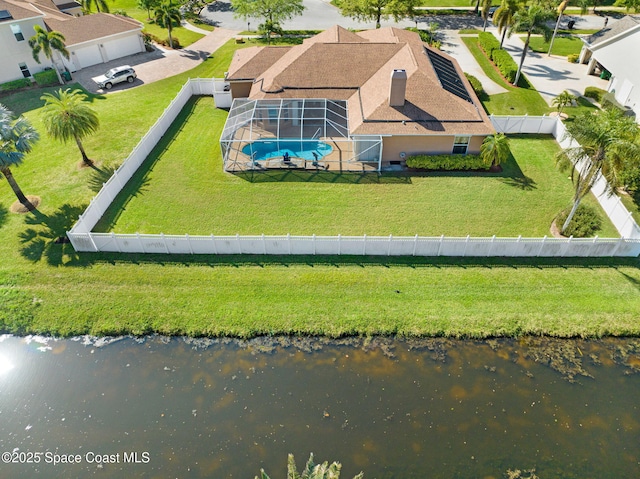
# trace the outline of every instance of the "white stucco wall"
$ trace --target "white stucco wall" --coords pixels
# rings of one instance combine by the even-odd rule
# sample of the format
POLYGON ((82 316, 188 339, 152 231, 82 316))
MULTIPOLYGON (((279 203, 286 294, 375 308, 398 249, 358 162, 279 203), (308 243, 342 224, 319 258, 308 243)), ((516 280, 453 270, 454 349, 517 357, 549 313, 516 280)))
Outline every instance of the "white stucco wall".
POLYGON ((50 67, 51 63, 42 53, 40 56, 40 65, 33 59, 31 48, 28 43, 28 39, 35 35, 34 25, 39 25, 44 28, 44 24, 41 18, 28 19, 15 21, 10 20, 0 23, 0 83, 4 83, 10 81, 24 78, 21 70, 19 66, 20 63, 25 63, 32 75, 42 70, 46 67, 50 67), (18 41, 12 31, 11 26, 15 24, 20 26, 24 39, 23 41, 18 41))

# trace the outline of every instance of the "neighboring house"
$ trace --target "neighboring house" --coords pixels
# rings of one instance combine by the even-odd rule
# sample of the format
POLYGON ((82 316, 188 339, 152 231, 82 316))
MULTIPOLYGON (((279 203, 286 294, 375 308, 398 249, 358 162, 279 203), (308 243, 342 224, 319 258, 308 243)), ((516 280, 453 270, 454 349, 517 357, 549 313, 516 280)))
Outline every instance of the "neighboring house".
POLYGON ((267 165, 269 160, 285 150, 298 151, 290 144, 293 139, 305 160, 321 158, 324 168, 346 170, 377 170, 404 163, 406 156, 416 154, 478 153, 484 138, 495 130, 455 59, 424 44, 416 33, 394 28, 385 28, 354 33, 336 26, 292 47, 253 47, 236 51, 226 76, 234 101, 221 139, 226 171, 232 171, 267 165), (276 150, 269 154, 269 145, 276 150))
POLYGON ((633 110, 638 118, 640 118, 640 16, 625 16, 620 20, 594 34, 583 39, 584 44, 580 56, 580 63, 588 63, 587 73, 592 74, 604 71, 603 79, 610 75, 610 81, 608 89, 620 104, 633 110))
POLYGON ((70 60, 64 59, 55 51, 53 61, 59 70, 77 71, 83 68, 140 52, 145 50, 141 32, 142 24, 134 19, 103 13, 81 16, 80 4, 73 2, 64 3, 60 0, 0 0, 0 66, 0 83, 27 77, 46 68, 51 66, 44 54, 40 54, 40 65, 34 60, 28 41, 35 33, 34 26, 38 25, 49 31, 58 31, 64 35, 66 46, 70 54, 70 60))

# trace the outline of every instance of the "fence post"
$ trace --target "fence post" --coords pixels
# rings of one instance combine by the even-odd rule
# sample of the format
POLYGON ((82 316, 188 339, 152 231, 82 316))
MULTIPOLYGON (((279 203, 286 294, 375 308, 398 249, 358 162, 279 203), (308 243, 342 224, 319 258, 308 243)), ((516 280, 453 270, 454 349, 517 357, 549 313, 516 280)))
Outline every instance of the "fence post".
POLYGON ((338 255, 341 255, 341 234, 339 234, 338 237, 338 255))
POLYGON ((488 252, 487 257, 490 257, 494 246, 495 242, 496 235, 493 235, 491 239, 491 242, 490 247, 488 252))
POLYGON ((418 239, 418 234, 416 234, 414 238, 414 243, 413 247, 412 256, 415 256, 416 254, 418 239))
POLYGON ((542 239, 539 250, 538 251, 536 255, 536 257, 540 257, 542 251, 545 245, 546 239, 547 239, 547 235, 545 235, 542 239))
POLYGON ((242 254, 242 248, 240 242, 240 237, 238 233, 236 235, 236 242, 238 250, 238 254, 242 254))
POLYGON ((571 245, 573 239, 573 235, 571 235, 567 240, 564 247, 562 252, 561 257, 565 257, 571 245))
POLYGON ((168 254, 169 254, 169 251, 167 246, 165 237, 164 233, 161 232, 160 235, 160 237, 162 241, 163 245, 165 249, 165 253, 168 254))
POLYGON ((122 251, 120 247, 118 239, 113 231, 112 233, 111 231, 111 236, 116 245, 118 253, 122 253, 122 251))
POLYGON ((465 245, 463 251, 463 255, 461 256, 465 257, 470 237, 470 235, 468 234, 465 239, 465 245))
POLYGON ((287 237, 288 251, 289 256, 291 253, 291 244, 290 233, 287 233, 287 237))
POLYGON ((265 235, 266 234, 262 233, 262 238, 263 250, 263 254, 267 255, 266 246, 266 242, 265 235))
POLYGON ((621 246, 625 240, 625 238, 621 237, 616 244, 611 254, 611 256, 617 256, 617 253, 621 246))
POLYGON ((189 248, 190 254, 194 255, 193 249, 191 243, 189 234, 185 234, 185 237, 189 248))
POLYGON ((315 232, 312 236, 313 254, 316 255, 316 235, 315 232))
POLYGON ((136 231, 136 236, 138 240, 140 246, 143 253, 146 253, 146 251, 144 247, 144 245, 141 238, 139 233, 137 232, 136 231))
POLYGON ((212 241, 213 251, 214 249, 214 254, 218 254, 215 238, 213 234, 210 235, 212 241))
POLYGON ((444 237, 444 235, 441 235, 439 245, 438 247, 437 256, 441 256, 440 255, 442 248, 444 237))
POLYGON ((365 256, 366 254, 366 242, 367 236, 365 233, 363 236, 363 244, 362 255, 365 256))
POLYGON ((390 256, 391 248, 393 239, 393 235, 391 233, 389 236, 388 243, 387 256, 390 256))
POLYGON ((87 234, 92 245, 95 250, 95 252, 98 252, 99 250, 96 245, 91 232, 88 232, 87 234))

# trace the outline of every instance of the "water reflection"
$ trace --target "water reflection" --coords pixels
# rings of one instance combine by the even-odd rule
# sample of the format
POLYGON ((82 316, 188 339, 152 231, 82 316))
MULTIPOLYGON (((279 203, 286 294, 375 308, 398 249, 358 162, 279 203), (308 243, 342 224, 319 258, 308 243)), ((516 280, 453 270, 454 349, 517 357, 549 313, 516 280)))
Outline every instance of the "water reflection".
POLYGON ((43 456, 38 464, 0 464, 0 477, 110 477, 253 478, 262 466, 273 477, 285 477, 287 453, 292 452, 301 463, 313 452, 317 460, 342 461, 345 478, 364 470, 366 478, 499 478, 533 469, 541 479, 557 477, 640 477, 640 416, 636 400, 640 392, 640 340, 558 341, 533 338, 480 341, 366 339, 333 341, 303 338, 263 338, 253 341, 150 338, 93 341, 87 338, 59 341, 7 338, 0 342, 0 355, 19 366, 9 373, 20 378, 9 383, 0 377, 0 451, 14 454, 44 452, 64 457, 80 455, 79 464, 52 464, 43 456))

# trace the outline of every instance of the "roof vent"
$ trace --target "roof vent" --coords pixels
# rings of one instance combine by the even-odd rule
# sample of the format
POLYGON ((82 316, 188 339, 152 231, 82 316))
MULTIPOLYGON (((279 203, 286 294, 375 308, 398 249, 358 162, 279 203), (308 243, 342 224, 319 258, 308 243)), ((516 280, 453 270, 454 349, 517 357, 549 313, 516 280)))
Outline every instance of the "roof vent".
POLYGON ((394 69, 391 75, 389 99, 389 106, 395 107, 404 106, 406 93, 407 75, 405 69, 394 69))

